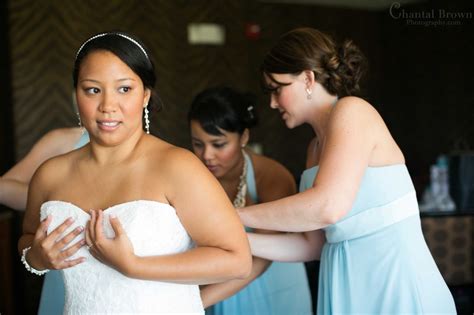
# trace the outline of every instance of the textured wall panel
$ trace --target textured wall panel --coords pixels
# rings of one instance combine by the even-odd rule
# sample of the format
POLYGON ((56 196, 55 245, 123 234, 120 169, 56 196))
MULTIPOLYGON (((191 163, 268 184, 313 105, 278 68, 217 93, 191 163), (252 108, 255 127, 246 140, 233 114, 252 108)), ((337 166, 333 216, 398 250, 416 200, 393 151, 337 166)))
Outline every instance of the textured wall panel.
POLYGON ((22 157, 37 139, 48 130, 58 127, 76 125, 76 119, 71 103, 71 72, 75 53, 82 42, 92 34, 106 30, 123 30, 137 35, 148 45, 154 60, 158 79, 157 90, 165 106, 163 111, 154 116, 152 130, 177 145, 188 145, 186 114, 191 98, 201 89, 227 81, 228 84, 246 86, 247 57, 242 29, 243 21, 241 1, 122 1, 62 1, 58 0, 40 1, 19 0, 9 2, 11 33, 14 115, 16 128, 17 156, 22 157), (226 29, 228 41, 224 46, 190 46, 187 42, 187 25, 191 22, 214 22, 223 24, 226 29))

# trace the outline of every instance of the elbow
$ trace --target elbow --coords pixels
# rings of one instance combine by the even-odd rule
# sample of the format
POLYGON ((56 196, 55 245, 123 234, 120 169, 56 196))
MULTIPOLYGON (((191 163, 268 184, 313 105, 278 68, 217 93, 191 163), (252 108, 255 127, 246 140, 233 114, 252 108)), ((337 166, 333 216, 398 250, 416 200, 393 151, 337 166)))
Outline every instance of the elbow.
POLYGON ((351 208, 346 205, 342 205, 334 203, 333 203, 329 206, 324 207, 322 218, 322 222, 324 226, 327 226, 335 224, 341 220, 348 212, 351 208))
POLYGON ((338 222, 342 217, 342 215, 341 215, 335 211, 327 211, 329 212, 325 214, 323 222, 324 222, 325 226, 333 225, 334 224, 338 222))
POLYGON ((249 255, 248 259, 246 259, 238 269, 239 269, 236 276, 237 279, 244 279, 248 278, 251 274, 252 268, 252 257, 249 255))
MULTIPOLYGON (((312 215, 311 220, 315 223, 313 230, 320 229, 337 223, 349 212, 353 205, 353 198, 350 196, 344 196, 350 194, 341 194, 331 190, 323 190, 319 189, 317 196, 317 202, 312 202, 310 207, 312 215)), ((316 190, 317 189, 313 188, 313 195, 309 195, 309 197, 315 198, 316 190)))
POLYGON ((251 274, 252 270, 252 257, 249 252, 244 254, 240 254, 233 269, 233 277, 236 279, 244 279, 248 278, 251 274))

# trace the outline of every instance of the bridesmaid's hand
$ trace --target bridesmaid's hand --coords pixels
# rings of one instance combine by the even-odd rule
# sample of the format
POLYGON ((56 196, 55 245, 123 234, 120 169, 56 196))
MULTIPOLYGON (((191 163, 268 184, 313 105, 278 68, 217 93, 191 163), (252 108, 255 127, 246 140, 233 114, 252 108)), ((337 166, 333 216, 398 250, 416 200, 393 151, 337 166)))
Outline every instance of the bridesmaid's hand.
POLYGON ((61 236, 64 232, 74 221, 71 217, 66 220, 48 235, 47 232, 49 225, 52 220, 52 216, 50 214, 46 219, 41 222, 35 234, 31 248, 27 253, 26 260, 32 267, 39 270, 50 269, 63 269, 71 267, 83 262, 86 258, 82 257, 70 260, 68 258, 77 252, 81 247, 85 245, 85 241, 83 238, 71 246, 71 242, 85 229, 81 226, 77 227, 73 230, 61 238, 61 236))
POLYGON ((91 219, 88 224, 86 231, 86 241, 91 255, 103 263, 108 265, 127 275, 133 264, 135 257, 133 246, 125 232, 118 218, 109 215, 109 220, 115 234, 115 237, 110 239, 105 236, 103 229, 103 224, 104 216, 102 210, 91 210, 91 219))

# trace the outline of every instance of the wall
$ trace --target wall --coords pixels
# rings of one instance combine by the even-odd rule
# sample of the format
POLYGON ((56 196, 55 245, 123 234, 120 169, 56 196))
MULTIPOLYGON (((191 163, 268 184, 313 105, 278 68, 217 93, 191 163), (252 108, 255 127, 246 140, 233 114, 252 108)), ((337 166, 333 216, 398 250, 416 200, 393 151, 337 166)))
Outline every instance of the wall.
MULTIPOLYGON (((447 154, 462 149, 474 149, 474 94, 472 74, 474 67, 473 57, 474 53, 472 5, 465 1, 432 1, 418 5, 401 7, 407 14, 426 13, 434 13, 434 18, 419 18, 411 19, 417 22, 437 22, 444 23, 437 26, 412 25, 409 18, 394 19, 388 11, 381 13, 380 25, 383 31, 377 42, 381 47, 382 55, 380 61, 382 70, 373 95, 379 110, 405 154, 408 166, 420 189, 428 182, 429 165, 435 162, 437 155, 443 153, 447 154), (470 11, 471 17, 459 18, 441 18, 439 10, 468 14, 470 11)), ((399 15, 400 11, 393 15, 399 15)))
MULTIPOLYGON (((219 84, 227 84, 237 88, 254 92, 259 96, 260 125, 252 132, 252 141, 263 142, 265 152, 283 162, 297 177, 303 168, 306 145, 313 134, 308 126, 289 131, 285 128, 277 113, 268 107, 268 99, 261 94, 259 66, 265 53, 282 33, 299 26, 311 26, 331 33, 339 40, 352 37, 369 59, 370 69, 365 80, 364 95, 380 111, 406 155, 408 164, 416 174, 427 174, 428 166, 440 152, 449 152, 458 142, 472 147, 473 131, 473 93, 469 86, 470 74, 466 69, 472 66, 472 19, 458 19, 461 25, 429 27, 409 25, 406 18, 394 19, 387 10, 371 11, 326 8, 314 6, 264 3, 250 0, 140 1, 67 1, 54 0, 36 1, 18 0, 8 2, 12 64, 13 104, 17 160, 25 155, 35 141, 48 130, 59 127, 76 125, 77 121, 71 103, 71 72, 74 56, 79 45, 92 34, 105 30, 122 29, 138 35, 149 47, 154 57, 158 76, 157 88, 165 106, 163 111, 155 115, 152 122, 152 132, 177 145, 189 147, 186 113, 193 96, 206 87, 219 84), (227 41, 224 46, 192 46, 187 43, 187 25, 192 22, 213 22, 225 25, 227 41), (262 37, 254 42, 244 36, 245 22, 256 21, 262 28, 262 37)), ((450 2, 448 6, 442 0, 399 8, 413 13, 434 10, 470 12, 463 1, 450 2)))
POLYGON ((265 152, 286 164, 297 177, 303 168, 306 145, 312 136, 309 127, 302 127, 290 132, 285 128, 278 114, 269 109, 267 100, 261 95, 259 66, 264 54, 281 34, 297 26, 312 26, 333 32, 342 38, 353 37, 371 57, 376 55, 370 40, 378 30, 373 27, 375 14, 366 12, 279 4, 264 4, 253 1, 201 1, 91 1, 86 3, 75 0, 66 2, 58 0, 36 1, 19 0, 9 2, 12 57, 14 118, 17 159, 25 155, 38 138, 53 128, 77 125, 76 116, 71 104, 71 71, 75 53, 82 42, 92 34, 106 30, 122 29, 138 35, 149 47, 154 57, 158 79, 157 89, 165 106, 163 111, 156 114, 152 122, 152 132, 177 145, 189 147, 189 140, 186 113, 193 96, 206 87, 219 84, 227 84, 240 89, 252 91, 260 96, 259 111, 261 118, 261 125, 254 130, 252 140, 263 143, 265 152), (224 46, 192 46, 187 43, 187 25, 191 22, 213 22, 225 25, 227 41, 224 46), (262 26, 262 37, 256 41, 248 40, 243 33, 246 21, 256 21, 262 26))
POLYGON ((14 93, 14 106, 18 157, 23 156, 38 137, 46 131, 55 127, 76 125, 76 117, 71 105, 72 84, 70 80, 74 56, 80 44, 91 35, 100 31, 120 29, 136 34, 148 45, 154 57, 158 78, 157 88, 166 109, 155 118, 153 130, 179 146, 186 143, 186 122, 183 118, 190 100, 197 91, 207 86, 226 80, 238 86, 246 87, 247 64, 246 49, 233 49, 245 45, 244 39, 239 33, 244 19, 239 1, 195 1, 190 5, 185 5, 189 1, 91 1, 86 4, 82 1, 64 1, 52 0, 35 2, 27 1, 10 1, 10 14, 14 93), (215 47, 196 47, 187 45, 187 24, 192 21, 204 21, 221 23, 226 26, 228 39, 226 45, 215 47))
MULTIPOLYGON (((2 45, 0 49, 0 80, 2 88, 0 90, 0 98, 1 102, 0 109, 0 146, 2 154, 0 154, 0 173, 3 174, 14 161, 13 127, 13 123, 12 119, 13 115, 11 98, 12 96, 10 62, 10 53, 7 45, 2 45)), ((0 31, 0 43, 8 43, 9 39, 8 24, 8 10, 6 2, 2 2, 0 5, 0 31)))

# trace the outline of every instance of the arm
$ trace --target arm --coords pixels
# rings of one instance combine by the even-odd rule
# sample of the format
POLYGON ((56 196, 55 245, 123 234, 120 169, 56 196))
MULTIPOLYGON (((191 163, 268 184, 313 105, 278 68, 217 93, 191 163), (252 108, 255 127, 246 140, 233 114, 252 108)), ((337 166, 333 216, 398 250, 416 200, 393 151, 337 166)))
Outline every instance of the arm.
POLYGON ((367 103, 361 99, 348 97, 340 100, 338 104, 334 109, 329 120, 326 135, 326 140, 322 149, 319 171, 312 188, 304 192, 275 201, 239 209, 239 213, 244 224, 248 226, 284 231, 296 232, 317 230, 335 223, 349 211, 355 199, 361 180, 368 165, 371 154, 375 146, 375 139, 381 119, 377 112, 367 103))
POLYGON ((83 261, 83 257, 72 260, 66 260, 72 255, 78 251, 84 244, 83 240, 78 242, 67 249, 63 250, 76 236, 82 232, 82 229, 76 229, 61 238, 63 232, 74 222, 71 220, 67 220, 48 235, 47 230, 52 219, 51 215, 41 223, 39 210, 42 203, 47 200, 46 193, 48 185, 52 172, 47 170, 48 166, 47 163, 40 167, 33 177, 30 184, 27 207, 23 222, 23 234, 20 238, 18 244, 18 249, 21 255, 24 248, 31 247, 26 256, 26 260, 30 266, 37 270, 52 269, 61 269, 71 267, 83 261))
MULTIPOLYGON (((276 261, 289 262, 303 262, 315 260, 319 260, 322 248, 325 242, 325 233, 321 230, 296 233, 282 233, 273 236, 269 236, 258 234, 248 234, 252 252, 254 256, 260 257, 276 261)), ((318 142, 316 137, 311 140, 307 150, 306 169, 318 164, 319 157, 318 142)))
POLYGON ((28 184, 26 183, 20 182, 14 179, 11 179, 0 177, 0 204, 3 204, 10 208, 17 210, 24 210, 26 206, 26 202, 28 189, 28 184))
POLYGON ((46 160, 50 158, 67 152, 73 149, 74 145, 78 140, 80 136, 80 128, 65 128, 51 131, 41 138, 33 147, 27 155, 0 178, 0 203, 17 210, 24 210, 26 207, 27 194, 28 190, 28 185, 36 169, 46 160))
POLYGON ((267 235, 264 234, 248 233, 252 254, 255 256, 276 261, 287 262, 303 262, 315 260, 319 260, 322 248, 325 242, 325 236, 323 230, 316 230, 316 231, 297 233, 290 233, 267 235))
POLYGON ((232 296, 245 287, 262 274, 263 274, 270 265, 269 261, 265 259, 254 257, 252 261, 252 269, 250 275, 246 278, 242 280, 232 280, 224 282, 207 285, 201 288, 201 296, 204 308, 206 308, 228 298, 232 296))
MULTIPOLYGON (((167 183, 165 194, 170 203, 174 207, 181 222, 193 240, 196 246, 188 251, 171 255, 140 257, 134 255, 133 248, 116 218, 110 220, 116 234, 115 239, 106 239, 101 229, 103 216, 101 210, 97 214, 97 220, 92 212, 89 235, 93 235, 92 240, 94 245, 91 252, 98 259, 112 266, 127 276, 132 278, 192 284, 206 284, 247 277, 251 270, 251 257, 247 238, 243 227, 236 213, 223 189, 215 178, 193 154, 183 149, 171 149, 176 152, 161 161, 160 175, 167 183)), ((155 165, 160 162, 155 160, 155 165)))
MULTIPOLYGON (((296 192, 296 185, 293 177, 289 171, 280 164, 275 161, 268 158, 250 153, 252 158, 255 171, 256 181, 259 198, 261 202, 267 202, 291 195, 296 192)), ((270 260, 254 257, 253 262, 251 275, 247 278, 243 280, 231 281, 209 285, 201 290, 201 295, 205 308, 225 299, 237 293, 266 271, 271 264, 270 260)), ((266 237, 273 241, 278 242, 280 234, 274 234, 275 232, 261 229, 254 232, 256 233, 247 233, 248 237, 252 235, 266 237)))

